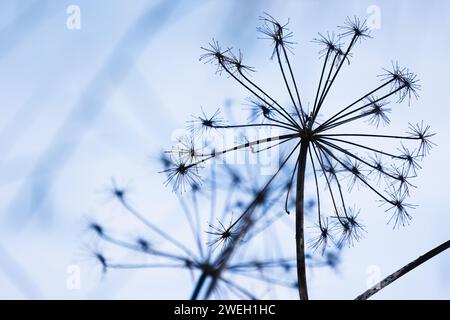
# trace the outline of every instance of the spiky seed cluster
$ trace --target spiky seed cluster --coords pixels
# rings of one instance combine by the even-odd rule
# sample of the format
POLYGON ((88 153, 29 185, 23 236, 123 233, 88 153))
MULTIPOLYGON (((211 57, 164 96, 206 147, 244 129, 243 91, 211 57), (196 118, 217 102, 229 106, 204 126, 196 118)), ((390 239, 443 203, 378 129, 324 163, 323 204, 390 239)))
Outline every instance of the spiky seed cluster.
MULTIPOLYGON (((208 292, 205 299, 216 293, 221 298, 231 295, 243 299, 258 299, 257 293, 248 291, 241 283, 245 279, 255 280, 269 286, 281 286, 293 289, 290 272, 295 264, 295 259, 282 257, 260 258, 249 258, 239 255, 239 259, 232 259, 232 253, 239 252, 243 238, 247 244, 254 239, 261 230, 265 230, 281 216, 271 214, 274 202, 265 191, 266 185, 259 189, 242 184, 242 173, 226 165, 218 181, 214 178, 216 174, 212 174, 212 178, 205 181, 208 185, 206 194, 192 193, 191 202, 184 202, 182 208, 190 225, 194 246, 189 246, 156 225, 142 213, 129 203, 127 189, 121 187, 113 180, 110 193, 129 214, 144 225, 155 239, 151 241, 144 237, 138 237, 125 241, 99 222, 89 222, 89 229, 106 245, 125 250, 133 251, 139 255, 137 263, 127 261, 123 262, 115 257, 107 255, 100 250, 92 250, 91 255, 100 266, 104 274, 111 269, 157 269, 155 268, 186 270, 198 279, 194 287, 192 298, 199 298, 200 288, 208 292), (234 197, 228 197, 223 204, 224 208, 212 206, 213 217, 217 217, 217 225, 210 225, 210 229, 205 233, 200 225, 201 215, 198 203, 210 198, 215 198, 219 189, 229 189, 231 185, 237 189, 234 197), (231 216, 228 224, 224 224, 218 217, 230 208, 236 207, 236 202, 243 202, 247 209, 236 220, 231 216), (199 281, 204 275, 210 282, 199 281), (150 262, 142 262, 142 257, 148 257, 150 262), (159 243, 164 249, 160 249, 155 243, 159 243), (248 205, 247 197, 252 199, 248 205), (223 250, 216 250, 220 245, 223 250)), ((311 256, 310 263, 312 267, 327 265, 326 260, 311 256)), ((276 199, 283 188, 274 184, 271 194, 276 199)), ((167 165, 167 152, 162 158, 163 165, 167 165)), ((167 175, 172 175, 168 170, 167 175)))
POLYGON ((210 231, 206 232, 214 237, 211 241, 208 242, 208 245, 213 246, 214 249, 220 245, 226 247, 233 244, 234 240, 239 237, 239 232, 235 231, 236 227, 232 218, 228 226, 226 226, 217 218, 218 225, 214 225, 210 224, 210 231))
POLYGON ((370 38, 370 30, 367 25, 365 21, 358 18, 358 17, 354 16, 353 18, 349 17, 347 17, 343 26, 339 26, 339 29, 343 31, 340 35, 342 37, 351 37, 355 40, 353 44, 358 40, 364 39, 366 38, 370 38))
POLYGON ((171 163, 169 167, 161 172, 167 173, 167 179, 165 183, 167 185, 173 185, 173 192, 179 191, 183 192, 186 191, 187 187, 195 188, 197 186, 201 183, 201 178, 198 172, 198 164, 193 165, 188 162, 190 161, 185 161, 182 157, 178 156, 173 158, 171 163))
POLYGON ((274 114, 272 107, 265 102, 258 99, 253 98, 249 98, 247 99, 248 103, 248 108, 247 108, 250 112, 250 114, 247 120, 251 123, 259 122, 264 123, 267 121, 273 120, 274 114))
POLYGON ((362 113, 365 113, 364 116, 368 116, 367 122, 372 125, 378 128, 381 123, 382 126, 386 126, 390 124, 390 120, 388 114, 393 110, 386 107, 389 103, 389 102, 381 100, 374 96, 368 96, 365 102, 371 106, 369 110, 362 111, 362 113))
POLYGON ((271 56, 271 60, 277 54, 277 50, 281 47, 284 51, 286 49, 290 51, 292 50, 295 43, 289 40, 289 39, 293 37, 293 33, 288 30, 287 26, 289 21, 282 25, 275 19, 270 15, 266 13, 265 15, 260 17, 260 21, 262 22, 262 26, 261 26, 256 29, 264 36, 260 39, 268 39, 273 41, 271 45, 275 46, 271 56))
POLYGON ((292 34, 287 28, 287 24, 281 24, 268 14, 260 18, 263 24, 258 30, 264 38, 272 41, 273 51, 271 57, 276 59, 290 102, 289 106, 284 106, 252 79, 246 71, 254 68, 243 68, 242 55, 240 51, 236 58, 230 47, 223 51, 218 42, 213 40, 200 58, 201 61, 214 63, 219 73, 224 72, 251 95, 251 100, 256 102, 247 123, 237 124, 201 124, 208 129, 214 128, 223 130, 236 128, 267 127, 282 129, 287 133, 235 145, 230 148, 201 155, 196 162, 190 163, 190 169, 216 157, 239 150, 249 150, 256 146, 269 148, 283 144, 289 148, 277 173, 272 177, 271 182, 285 164, 292 158, 296 161, 286 197, 290 194, 290 187, 298 169, 299 157, 294 155, 301 145, 307 145, 307 164, 314 174, 317 193, 317 224, 319 228, 319 237, 312 242, 312 247, 317 249, 330 243, 329 239, 338 238, 337 245, 350 244, 361 238, 364 228, 358 221, 358 215, 346 205, 344 184, 347 180, 349 191, 355 186, 368 188, 388 207, 387 212, 391 213, 390 221, 394 221, 394 228, 408 223, 412 216, 407 211, 414 207, 405 202, 413 185, 409 182, 420 168, 419 162, 432 148, 430 127, 423 124, 410 124, 407 133, 394 135, 368 133, 352 130, 348 124, 363 120, 376 127, 390 125, 389 115, 393 108, 385 107, 391 102, 400 103, 413 97, 417 99, 420 87, 417 76, 408 69, 394 63, 380 75, 381 84, 342 108, 336 113, 326 116, 322 112, 326 110, 326 100, 345 62, 349 62, 355 45, 363 39, 371 38, 365 22, 357 18, 347 18, 337 37, 333 33, 321 34, 314 41, 321 46, 319 54, 324 61, 311 111, 306 112, 300 97, 299 85, 294 75, 289 53, 293 49, 292 34), (381 147, 383 141, 398 140, 402 143, 400 150, 390 152, 381 147), (327 197, 332 205, 331 213, 325 214, 320 203, 327 197), (419 143, 418 147, 409 149, 404 144, 415 141, 419 143), (334 217, 333 227, 328 227, 326 216, 334 217), (318 185, 325 185, 325 194, 321 194, 322 188, 318 185), (339 236, 330 236, 335 232, 339 236))

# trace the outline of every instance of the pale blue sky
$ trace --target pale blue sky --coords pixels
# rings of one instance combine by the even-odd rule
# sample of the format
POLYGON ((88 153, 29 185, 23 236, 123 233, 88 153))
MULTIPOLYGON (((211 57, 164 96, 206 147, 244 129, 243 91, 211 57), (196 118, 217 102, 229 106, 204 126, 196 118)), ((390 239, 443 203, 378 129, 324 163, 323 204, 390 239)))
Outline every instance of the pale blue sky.
MULTIPOLYGON (((353 248, 345 250, 340 275, 323 271, 310 280, 311 298, 352 298, 365 290, 369 267, 376 265, 383 276, 449 238, 450 217, 447 212, 448 182, 450 175, 446 168, 448 162, 449 112, 447 93, 450 49, 450 3, 443 1, 218 1, 143 1, 99 0, 57 1, 43 0, 25 1, 4 0, 0 6, 0 270, 0 298, 185 298, 189 291, 189 278, 179 277, 185 288, 175 291, 162 280, 172 275, 162 272, 125 272, 111 275, 101 280, 84 265, 82 290, 71 291, 66 288, 67 266, 80 263, 80 240, 86 216, 98 214, 110 207, 106 202, 104 192, 112 176, 129 181, 140 205, 162 213, 177 211, 175 196, 163 185, 164 177, 158 173, 157 153, 171 144, 170 135, 202 107, 211 112, 227 100, 240 105, 247 94, 228 78, 214 75, 214 69, 199 62, 200 47, 214 37, 226 45, 242 49, 248 62, 268 79, 278 71, 274 62, 269 60, 271 50, 268 43, 257 39, 258 16, 267 11, 282 21, 289 18, 296 43, 293 61, 306 97, 311 97, 320 69, 316 46, 310 41, 317 33, 335 29, 348 15, 367 16, 367 8, 373 4, 380 8, 382 28, 373 31, 374 38, 357 47, 351 66, 341 77, 334 98, 338 100, 373 86, 381 69, 396 60, 419 74, 422 86, 421 98, 393 113, 390 131, 403 133, 409 121, 425 120, 438 134, 434 140, 438 145, 423 163, 424 168, 415 182, 419 187, 413 194, 414 203, 419 204, 410 227, 395 231, 386 224, 386 214, 377 205, 372 196, 361 193, 359 197, 364 199, 364 222, 370 229, 365 238, 353 248), (68 30, 66 7, 77 4, 81 10, 81 30, 68 30)), ((450 298, 450 256, 447 252, 379 293, 377 298, 450 298)), ((163 225, 168 222, 167 214, 161 214, 159 222, 163 225)), ((268 80, 276 93, 283 88, 268 80)))

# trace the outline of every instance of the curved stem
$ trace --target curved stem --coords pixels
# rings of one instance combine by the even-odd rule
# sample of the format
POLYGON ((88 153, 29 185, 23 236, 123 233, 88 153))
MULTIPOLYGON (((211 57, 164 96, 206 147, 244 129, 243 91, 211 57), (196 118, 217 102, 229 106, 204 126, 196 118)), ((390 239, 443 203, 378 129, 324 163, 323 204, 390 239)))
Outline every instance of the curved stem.
POLYGON ((316 172, 313 156, 312 157, 311 147, 308 151, 310 158, 313 171, 315 180, 316 190, 316 195, 318 211, 318 219, 319 227, 322 231, 322 225, 320 207, 320 197, 318 180, 316 172))
POLYGON ((401 277, 435 256, 446 250, 450 247, 450 240, 449 240, 429 251, 415 260, 406 265, 390 275, 354 299, 357 300, 365 300, 369 298, 376 293, 401 277))
MULTIPOLYGON (((317 144, 320 149, 321 150, 325 153, 328 154, 334 159, 346 170, 350 172, 351 172, 351 168, 347 165, 330 151, 327 147, 324 146, 321 142, 317 141, 317 144)), ((361 174, 358 174, 354 176, 359 179, 361 181, 385 201, 392 204, 392 201, 385 197, 381 192, 376 189, 361 176, 361 174)))
POLYGON ((296 244, 297 266, 298 286, 300 298, 302 300, 308 300, 307 284, 306 279, 305 247, 304 244, 304 192, 305 172, 309 141, 302 141, 300 148, 299 163, 297 174, 296 206, 296 244))

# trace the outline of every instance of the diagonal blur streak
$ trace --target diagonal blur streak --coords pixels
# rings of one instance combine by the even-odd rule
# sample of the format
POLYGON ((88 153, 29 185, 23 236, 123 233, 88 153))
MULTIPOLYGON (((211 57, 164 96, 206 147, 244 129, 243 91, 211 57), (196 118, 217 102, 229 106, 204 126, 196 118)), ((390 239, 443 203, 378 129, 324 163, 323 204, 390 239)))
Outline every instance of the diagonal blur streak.
POLYGON ((41 290, 40 290, 25 271, 13 258, 0 244, 0 272, 4 273, 11 281, 24 297, 30 299, 43 298, 41 290))
POLYGON ((57 6, 51 6, 48 0, 35 0, 25 4, 21 4, 21 8, 19 8, 17 16, 8 24, 0 30, 0 60, 2 59, 23 40, 27 37, 29 33, 35 29, 51 16, 57 12, 57 6))
POLYGON ((24 227, 33 215, 39 212, 50 191, 59 171, 63 168, 72 156, 81 140, 86 129, 93 124, 97 116, 104 107, 106 99, 120 84, 136 61, 137 55, 145 49, 151 39, 160 31, 162 26, 166 23, 179 1, 161 1, 157 4, 150 6, 132 25, 118 42, 110 56, 87 87, 52 139, 50 146, 37 161, 31 170, 28 177, 22 185, 7 207, 7 222, 16 228, 24 227), (63 143, 68 137, 72 137, 70 143, 63 143))

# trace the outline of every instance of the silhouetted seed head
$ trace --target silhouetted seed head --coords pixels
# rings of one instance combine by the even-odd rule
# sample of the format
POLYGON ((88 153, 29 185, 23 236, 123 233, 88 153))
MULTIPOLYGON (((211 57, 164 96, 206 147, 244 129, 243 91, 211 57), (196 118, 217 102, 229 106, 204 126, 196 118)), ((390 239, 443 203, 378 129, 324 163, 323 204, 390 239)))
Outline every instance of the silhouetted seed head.
POLYGON ((431 130, 429 125, 424 125, 423 121, 419 124, 414 124, 416 125, 409 124, 409 131, 407 132, 412 138, 416 138, 420 140, 420 145, 417 151, 417 155, 419 155, 422 157, 428 155, 433 146, 437 145, 436 144, 430 141, 430 138, 435 135, 435 133, 431 133, 431 130))
POLYGON ((142 238, 138 238, 137 241, 136 241, 140 249, 145 252, 149 251, 150 247, 150 244, 146 239, 142 238))
POLYGON ((401 145, 401 149, 398 149, 401 153, 398 158, 402 160, 404 160, 404 165, 406 169, 406 174, 409 174, 410 172, 415 176, 418 170, 422 168, 418 162, 418 158, 417 151, 413 150, 414 151, 411 151, 406 147, 402 144, 401 145))
POLYGON ((218 222, 218 226, 215 226, 210 224, 211 231, 207 231, 208 234, 210 234, 215 237, 212 241, 207 244, 215 248, 220 245, 224 247, 226 247, 234 242, 234 240, 238 234, 238 233, 233 231, 234 226, 233 221, 230 221, 229 225, 230 226, 226 227, 225 226, 221 221, 217 220, 218 222))
POLYGON ((410 204, 404 202, 407 197, 407 193, 400 193, 395 190, 392 191, 390 191, 390 201, 381 203, 383 204, 387 203, 389 207, 384 211, 388 212, 392 212, 391 217, 387 223, 391 223, 392 220, 394 224, 393 229, 401 227, 399 226, 403 226, 409 225, 411 219, 412 219, 411 215, 407 211, 407 209, 412 209, 417 206, 410 204))
POLYGON ((342 49, 342 44, 340 41, 340 37, 336 38, 334 33, 327 33, 326 37, 319 32, 319 38, 313 39, 313 42, 317 43, 323 47, 319 52, 319 58, 326 57, 328 56, 329 59, 332 59, 329 57, 334 57, 333 59, 335 62, 335 66, 338 66, 342 61, 342 59, 346 59, 347 63, 350 64, 350 59, 349 59, 352 55, 349 51, 346 56, 345 52, 342 49))
POLYGON ((341 248, 346 245, 350 247, 354 245, 354 243, 358 241, 362 238, 365 231, 365 226, 358 221, 358 218, 360 211, 356 212, 354 208, 347 208, 346 212, 342 212, 339 216, 333 217, 337 219, 336 220, 334 227, 336 230, 340 230, 341 234, 337 244, 338 247, 341 248))
POLYGON ((95 222, 91 222, 89 226, 89 229, 95 232, 98 236, 102 236, 104 233, 104 228, 99 224, 95 222))
POLYGON ((173 163, 171 167, 167 169, 162 171, 162 172, 166 173, 167 177, 165 184, 166 186, 170 184, 172 185, 173 192, 185 192, 187 187, 197 186, 201 183, 201 179, 197 172, 197 166, 192 164, 188 164, 184 162, 180 159, 176 159, 173 163))
MULTIPOLYGON (((338 177, 337 175, 339 171, 338 166, 338 164, 333 162, 331 162, 324 164, 324 170, 323 170, 327 175, 329 182, 336 182, 338 181, 338 177)), ((323 171, 322 174, 324 174, 323 171)))
POLYGON ((382 181, 380 180, 385 177, 385 173, 386 171, 385 166, 382 160, 382 158, 379 153, 369 154, 369 163, 371 164, 371 168, 369 173, 375 175, 377 180, 378 184, 382 181))
POLYGON ((411 178, 415 176, 408 176, 408 171, 407 167, 404 166, 400 168, 398 167, 393 166, 392 169, 392 174, 393 178, 392 180, 391 187, 397 190, 398 193, 404 193, 409 196, 409 188, 412 187, 416 188, 416 186, 412 185, 409 181, 410 177, 411 178))
POLYGON ((112 196, 116 198, 117 200, 122 201, 125 199, 127 192, 126 188, 120 187, 119 186, 114 178, 112 180, 112 184, 110 192, 111 192, 112 196))
POLYGON ((265 123, 272 118, 273 119, 276 117, 273 110, 272 106, 263 100, 262 100, 258 98, 247 98, 249 107, 248 108, 250 112, 248 119, 251 122, 255 122, 260 121, 261 123, 265 123))
POLYGON ((198 192, 201 190, 201 185, 199 183, 195 183, 195 181, 191 186, 191 190, 193 193, 198 192))
MULTIPOLYGON (((244 75, 245 71, 254 70, 242 63, 242 52, 235 55, 228 49, 223 51, 214 39, 200 59, 213 62, 234 81, 240 85, 253 97, 250 101, 251 114, 247 122, 225 125, 217 113, 210 118, 204 114, 193 121, 194 129, 203 133, 221 129, 239 128, 245 140, 198 157, 198 163, 209 161, 214 158, 244 150, 251 152, 263 152, 275 146, 283 146, 282 164, 268 184, 272 183, 279 172, 286 171, 290 180, 281 186, 286 195, 285 210, 289 207, 289 192, 293 185, 298 168, 290 165, 297 156, 300 146, 305 146, 308 153, 302 165, 306 170, 313 169, 316 194, 320 233, 310 242, 313 248, 324 247, 331 236, 330 228, 322 221, 326 220, 320 209, 320 201, 330 201, 336 216, 332 227, 340 230, 338 245, 351 244, 362 236, 364 229, 354 212, 347 207, 345 191, 342 187, 344 178, 348 179, 348 192, 356 185, 366 188, 375 194, 394 211, 396 226, 410 218, 405 209, 415 207, 404 203, 404 198, 408 195, 411 185, 409 181, 420 166, 418 161, 429 152, 433 144, 429 139, 433 135, 428 127, 422 124, 410 125, 407 135, 392 134, 388 135, 373 130, 368 133, 360 130, 357 125, 353 129, 347 125, 363 120, 376 127, 390 124, 389 114, 393 110, 387 107, 389 101, 400 103, 407 98, 409 104, 412 97, 418 98, 420 87, 418 77, 408 69, 395 63, 380 76, 383 83, 372 89, 367 90, 365 95, 355 94, 353 99, 328 116, 324 111, 332 103, 328 95, 339 78, 340 72, 349 60, 355 46, 362 39, 370 38, 369 29, 364 21, 357 18, 348 18, 340 29, 340 35, 336 38, 333 33, 321 34, 313 41, 321 46, 319 54, 323 59, 323 65, 317 78, 318 84, 311 101, 311 109, 301 96, 302 85, 295 78, 295 65, 291 63, 289 53, 292 49, 292 34, 287 28, 287 24, 281 24, 270 15, 266 14, 259 18, 263 24, 258 29, 265 39, 271 40, 273 48, 271 58, 276 59, 288 97, 288 103, 278 101, 260 84, 244 75), (261 126, 284 131, 276 136, 266 136, 250 141, 244 130, 261 126), (421 144, 411 150, 402 145, 403 150, 391 151, 387 141, 416 142, 421 144), (321 184, 325 186, 325 194, 321 189, 321 184), (395 189, 392 195, 388 189, 395 189)), ((253 204, 270 203, 272 191, 261 193, 255 193, 253 204)), ((220 239, 225 238, 222 229, 216 236, 220 239)), ((176 167, 176 174, 182 176, 184 171, 176 167)), ((236 207, 245 207, 236 201, 236 207)))
POLYGON ((223 66, 229 62, 229 57, 226 55, 231 51, 231 47, 225 50, 222 50, 218 42, 214 38, 208 45, 208 47, 202 47, 200 48, 207 52, 201 55, 199 60, 208 63, 212 63, 217 65, 216 73, 220 74, 223 70, 223 66))
POLYGON ((357 160, 354 160, 347 158, 347 163, 345 166, 346 169, 349 173, 348 177, 349 179, 348 188, 351 192, 355 185, 359 188, 359 186, 364 184, 363 182, 366 178, 362 171, 363 171, 363 167, 362 163, 357 160))
POLYGON ((392 62, 392 70, 383 69, 386 73, 379 75, 383 81, 387 80, 391 80, 391 90, 396 92, 398 97, 397 103, 402 102, 406 98, 408 98, 408 104, 410 104, 411 97, 415 97, 416 100, 419 97, 418 92, 421 88, 418 77, 414 73, 410 72, 407 68, 403 68, 399 67, 398 63, 392 62))
MULTIPOLYGON (((144 252, 146 257, 158 259, 147 263, 119 261, 124 258, 106 259, 102 253, 90 249, 89 253, 102 267, 103 273, 108 269, 150 269, 159 268, 163 269, 174 268, 187 271, 193 276, 204 272, 209 280, 218 282, 213 291, 216 295, 218 287, 238 296, 229 286, 241 285, 234 278, 237 274, 229 267, 234 263, 223 264, 228 261, 226 253, 237 251, 244 236, 249 234, 253 237, 252 228, 258 231, 254 224, 258 219, 250 219, 253 214, 262 217, 258 207, 253 205, 255 191, 257 187, 254 182, 249 186, 240 185, 224 199, 224 203, 218 200, 216 204, 223 204, 223 208, 217 208, 215 204, 207 207, 211 212, 206 213, 212 217, 220 216, 222 220, 227 217, 228 213, 235 208, 234 204, 239 202, 243 208, 253 207, 251 213, 246 209, 238 211, 248 214, 235 220, 231 217, 229 225, 225 225, 219 221, 217 226, 212 226, 208 233, 212 235, 205 242, 201 222, 205 202, 215 196, 219 189, 242 182, 244 180, 241 170, 231 170, 223 176, 217 175, 213 166, 210 178, 205 180, 206 188, 197 194, 193 193, 191 197, 179 197, 182 210, 190 222, 190 230, 194 241, 192 246, 177 238, 177 236, 158 227, 146 214, 142 213, 127 201, 126 197, 121 202, 123 209, 140 222, 151 232, 152 238, 156 237, 155 243, 163 241, 165 245, 170 245, 169 250, 157 247, 143 236, 134 238, 130 241, 109 233, 100 237, 101 243, 115 248, 119 248, 138 253, 140 258, 144 252), (223 243, 226 250, 214 251, 213 247, 223 243), (248 226, 247 233, 243 234, 243 225, 248 226), (206 192, 211 190, 211 195, 206 192)), ((236 259, 242 266, 239 271, 248 275, 253 272, 252 277, 258 272, 259 279, 270 285, 281 285, 262 275, 269 268, 282 268, 283 260, 275 260, 266 268, 265 261, 253 260, 241 261, 243 255, 238 254, 236 259), (255 265, 260 269, 255 271, 255 265)), ((164 172, 174 179, 183 179, 195 167, 180 161, 178 153, 165 153, 171 155, 170 164, 164 172)), ((91 228, 98 234, 103 234, 103 229, 98 225, 91 224, 91 228)), ((261 222, 261 227, 266 227, 265 223, 271 216, 261 222)), ((176 185, 184 184, 179 182, 167 181, 176 185)), ((199 185, 194 183, 191 188, 197 189, 199 185)), ((211 282, 207 281, 204 286, 208 286, 211 282)), ((114 182, 114 189, 119 189, 114 182)), ((248 236, 246 243, 252 238, 248 236)), ((263 214, 271 215, 270 211, 263 214)))
POLYGON ((114 192, 114 194, 117 198, 122 199, 124 197, 125 193, 123 189, 115 189, 114 192))
POLYGON ((211 130, 215 128, 223 126, 226 124, 223 120, 220 115, 220 109, 217 109, 212 116, 207 116, 202 108, 202 116, 193 116, 194 120, 188 121, 188 129, 193 135, 202 134, 206 134, 211 130))
POLYGON ((384 126, 388 125, 390 122, 390 118, 386 115, 392 111, 392 109, 384 107, 390 102, 388 102, 381 100, 374 96, 371 96, 367 98, 366 102, 369 106, 370 110, 365 110, 361 112, 369 117, 367 121, 368 123, 377 127, 381 124, 384 126))
POLYGON ((182 161, 187 163, 191 163, 196 161, 200 157, 201 153, 198 149, 195 140, 195 136, 185 136, 177 139, 177 144, 172 150, 165 152, 170 154, 174 157, 178 157, 182 161))
POLYGON ((239 50, 237 55, 230 51, 230 55, 227 59, 227 62, 229 66, 231 71, 238 77, 239 77, 244 74, 248 74, 255 71, 253 67, 243 64, 242 59, 243 61, 243 55, 241 51, 239 50))
POLYGON ((345 21, 344 25, 339 27, 343 32, 339 36, 346 37, 355 37, 355 41, 367 38, 371 38, 370 34, 370 30, 368 26, 366 25, 366 21, 364 20, 360 20, 358 17, 354 16, 353 18, 347 17, 345 21))
POLYGON ((399 91, 399 102, 401 102, 406 98, 408 98, 408 104, 409 104, 412 96, 414 96, 416 100, 419 97, 418 92, 419 91, 421 87, 418 83, 419 80, 416 75, 406 70, 402 77, 402 83, 403 89, 399 91))

